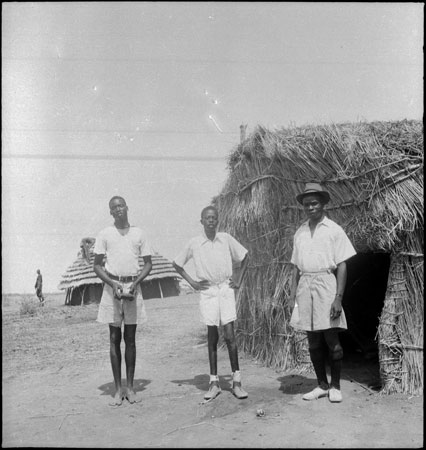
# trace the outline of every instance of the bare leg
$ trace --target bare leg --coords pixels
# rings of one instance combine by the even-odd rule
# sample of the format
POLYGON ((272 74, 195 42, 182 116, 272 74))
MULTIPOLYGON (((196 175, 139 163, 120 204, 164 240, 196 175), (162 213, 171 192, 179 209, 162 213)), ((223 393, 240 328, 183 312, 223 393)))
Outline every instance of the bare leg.
POLYGON ((126 396, 127 400, 131 403, 139 402, 140 400, 136 395, 134 391, 134 385, 133 387, 136 361, 136 351, 135 336, 137 324, 133 325, 124 325, 125 356, 126 369, 127 387, 127 391, 126 396))
POLYGON ((241 385, 241 375, 239 371, 238 350, 234 332, 234 321, 224 325, 224 338, 227 345, 231 368, 233 374, 232 387, 231 391, 236 398, 241 399, 245 399, 248 395, 246 391, 244 391, 241 385))
POLYGON ((36 294, 39 300, 40 305, 43 306, 44 306, 44 297, 41 291, 37 289, 36 294))
POLYGON ((232 372, 239 371, 238 352, 234 331, 234 321, 224 325, 224 337, 228 350, 232 372))
POLYGON ((219 338, 218 330, 217 326, 207 326, 208 332, 208 350, 210 369, 210 375, 217 375, 217 346, 219 338))
POLYGON ((115 393, 113 402, 110 403, 111 406, 118 406, 122 404, 122 400, 123 396, 122 394, 121 379, 121 351, 120 347, 121 339, 121 328, 115 326, 109 325, 110 333, 110 358, 113 375, 114 379, 115 387, 115 393))
POLYGON ((216 326, 207 326, 208 336, 208 350, 210 369, 210 376, 209 391, 204 395, 204 399, 209 401, 215 398, 219 395, 221 391, 217 375, 217 346, 219 338, 218 327, 216 326), (215 380, 212 379, 214 375, 215 380))

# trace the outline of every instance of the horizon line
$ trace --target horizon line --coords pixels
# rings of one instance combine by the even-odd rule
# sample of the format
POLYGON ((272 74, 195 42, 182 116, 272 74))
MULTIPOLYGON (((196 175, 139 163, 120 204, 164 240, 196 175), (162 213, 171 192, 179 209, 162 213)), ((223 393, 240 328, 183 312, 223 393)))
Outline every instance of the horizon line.
POLYGON ((2 154, 0 158, 19 159, 81 159, 100 160, 104 159, 111 160, 135 160, 158 161, 226 161, 227 156, 210 156, 212 157, 204 156, 154 156, 132 155, 75 155, 59 154, 55 155, 43 154, 19 154, 15 155, 11 154, 2 154))

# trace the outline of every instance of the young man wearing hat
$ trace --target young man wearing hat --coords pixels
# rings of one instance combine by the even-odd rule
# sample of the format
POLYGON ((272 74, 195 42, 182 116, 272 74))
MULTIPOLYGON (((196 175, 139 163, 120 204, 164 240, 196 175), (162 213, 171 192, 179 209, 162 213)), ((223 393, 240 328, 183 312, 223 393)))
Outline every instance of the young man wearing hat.
POLYGON ((303 396, 303 400, 313 400, 327 396, 331 402, 341 402, 340 377, 343 350, 340 343, 338 333, 347 328, 346 318, 341 304, 347 278, 346 260, 356 254, 350 241, 342 228, 325 215, 324 209, 331 196, 318 183, 307 183, 303 192, 296 197, 298 202, 302 204, 308 220, 301 225, 295 233, 291 261, 294 266, 290 299, 290 307, 294 306, 290 322, 293 327, 307 332, 310 357, 317 377, 318 387, 303 396), (326 371, 327 347, 330 362, 331 382, 329 386, 326 371))

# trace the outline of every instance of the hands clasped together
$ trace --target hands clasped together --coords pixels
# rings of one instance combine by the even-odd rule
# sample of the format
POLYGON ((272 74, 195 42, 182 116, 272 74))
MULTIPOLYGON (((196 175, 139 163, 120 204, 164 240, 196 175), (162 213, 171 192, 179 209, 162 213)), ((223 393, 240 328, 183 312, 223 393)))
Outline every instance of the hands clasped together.
POLYGON ((131 283, 128 287, 125 285, 119 284, 121 283, 114 282, 113 287, 114 296, 118 299, 123 299, 132 301, 135 297, 136 291, 136 287, 135 283, 131 283))

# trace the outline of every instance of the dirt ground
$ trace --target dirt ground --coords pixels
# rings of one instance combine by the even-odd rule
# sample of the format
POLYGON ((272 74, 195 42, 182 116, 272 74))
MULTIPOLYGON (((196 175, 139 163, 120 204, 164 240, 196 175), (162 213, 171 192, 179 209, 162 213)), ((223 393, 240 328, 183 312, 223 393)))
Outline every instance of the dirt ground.
POLYGON ((198 320, 198 295, 190 294, 172 298, 147 300, 146 305, 150 321, 137 330, 137 364, 135 376, 135 387, 143 401, 135 404, 124 403, 118 407, 107 406, 114 389, 109 359, 109 342, 108 327, 95 322, 97 305, 77 306, 63 306, 63 295, 47 295, 46 307, 38 309, 34 316, 20 316, 20 296, 2 298, 3 373, 2 447, 185 448, 219 447, 262 448, 417 448, 423 447, 423 396, 381 395, 367 387, 373 376, 362 360, 347 362, 342 377, 343 403, 333 404, 326 399, 308 402, 302 400, 302 394, 317 385, 314 376, 280 372, 264 367, 247 355, 240 354, 243 385, 250 395, 246 400, 237 400, 230 392, 230 368, 226 350, 220 349, 218 357, 220 380, 223 391, 214 401, 203 403, 203 396, 208 388, 208 362, 205 327, 198 320), (263 418, 256 415, 258 408, 265 411, 263 418))

